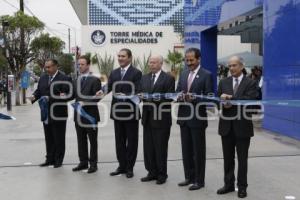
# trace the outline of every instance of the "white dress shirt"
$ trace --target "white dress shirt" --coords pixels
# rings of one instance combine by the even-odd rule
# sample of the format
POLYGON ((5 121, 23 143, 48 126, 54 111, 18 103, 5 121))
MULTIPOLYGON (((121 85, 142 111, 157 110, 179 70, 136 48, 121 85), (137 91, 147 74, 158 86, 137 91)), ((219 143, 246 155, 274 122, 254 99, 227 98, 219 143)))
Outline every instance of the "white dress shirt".
POLYGON ((122 66, 120 70, 122 70, 120 71, 125 70, 123 77, 125 76, 128 69, 131 65, 131 62, 130 64, 123 68, 122 69, 122 66))
MULTIPOLYGON (((243 72, 238 78, 237 76, 238 82, 238 84, 239 86, 242 80, 244 75, 243 76, 243 72)), ((233 89, 236 83, 236 77, 232 77, 233 82, 232 80, 233 89)))
MULTIPOLYGON (((199 69, 200 71, 201 65, 200 65, 195 69, 193 70, 194 74, 193 72, 192 82, 193 82, 198 73, 199 69)), ((191 76, 191 74, 188 75, 191 76)), ((189 78, 189 77, 188 76, 188 78, 189 78)))
MULTIPOLYGON (((155 84, 158 79, 160 75, 162 70, 159 70, 159 71, 155 73, 154 86, 155 84)), ((150 75, 153 76, 153 73, 150 75)), ((151 78, 152 80, 152 77, 151 78)))

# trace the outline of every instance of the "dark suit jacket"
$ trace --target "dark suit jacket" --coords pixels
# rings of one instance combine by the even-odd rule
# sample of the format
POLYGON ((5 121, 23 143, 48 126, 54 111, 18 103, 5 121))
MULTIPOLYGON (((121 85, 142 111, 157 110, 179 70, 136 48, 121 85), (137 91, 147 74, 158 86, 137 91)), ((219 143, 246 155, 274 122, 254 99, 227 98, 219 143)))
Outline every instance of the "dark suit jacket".
MULTIPOLYGON (((152 103, 156 107, 155 108, 151 105, 143 105, 142 120, 142 124, 144 125, 148 124, 154 128, 168 128, 172 125, 171 108, 171 100, 161 98, 160 101, 155 101, 151 99, 147 100, 144 100, 145 103, 152 103), (158 118, 157 115, 154 117, 155 112, 157 114, 162 113, 161 114, 161 119, 158 118), (158 107, 163 104, 162 108, 158 107), (165 110, 170 110, 166 112, 165 110)), ((168 74, 163 71, 162 70, 157 80, 154 85, 153 89, 151 89, 151 81, 152 73, 147 74, 142 77, 140 85, 139 92, 152 94, 153 93, 174 93, 175 89, 175 78, 168 74)))
MULTIPOLYGON (((188 90, 187 92, 187 82, 190 71, 186 70, 181 73, 176 91, 176 92, 193 93, 199 95, 206 95, 210 93, 213 93, 213 85, 211 73, 202 67, 201 67, 198 72, 194 79, 189 92, 188 90)), ((206 128, 208 124, 206 119, 201 120, 197 117, 196 112, 200 116, 205 118, 207 117, 206 106, 207 105, 202 105, 197 108, 197 104, 203 101, 199 100, 201 99, 196 99, 191 102, 193 108, 190 107, 192 106, 184 105, 184 103, 180 103, 180 105, 178 111, 178 118, 177 123, 180 125, 186 125, 190 127, 195 127, 204 129, 206 128), (191 119, 185 120, 179 119, 183 117, 191 116, 191 109, 195 110, 194 111, 194 114, 191 119)))
MULTIPOLYGON (((123 93, 127 95, 131 95, 137 93, 138 88, 142 75, 141 71, 132 66, 130 66, 126 72, 124 76, 122 81, 128 81, 134 84, 134 89, 131 85, 124 83, 119 82, 114 88, 114 84, 119 81, 121 81, 121 69, 120 67, 112 71, 109 77, 108 84, 108 93, 112 91, 114 93, 112 94, 119 93, 123 93)), ((138 106, 133 103, 133 102, 129 100, 125 100, 125 101, 117 99, 113 96, 111 106, 111 113, 110 118, 114 120, 116 120, 112 113, 115 112, 117 117, 128 118, 130 117, 129 121, 130 120, 136 120, 140 119, 140 114, 138 106), (127 112, 118 112, 118 110, 123 109, 130 109, 133 108, 132 112, 125 111, 127 112), (131 106, 122 105, 118 105, 116 104, 120 102, 125 102, 131 105, 131 106)))
MULTIPOLYGON (((235 95, 233 95, 233 79, 232 76, 221 80, 218 87, 218 96, 220 96, 224 93, 233 96, 232 100, 253 100, 257 99, 258 95, 257 89, 257 85, 255 81, 245 76, 244 76, 241 82, 235 95)), ((233 129, 237 137, 251 137, 254 135, 253 131, 253 127, 252 120, 246 119, 243 114, 245 107, 243 106, 239 106, 240 112, 240 119, 235 119, 231 120, 225 119, 221 116, 219 122, 219 133, 222 137, 226 135, 233 129)), ((222 107, 222 112, 224 117, 232 117, 237 116, 238 106, 232 106, 231 108, 227 108, 222 107)), ((251 113, 246 113, 246 116, 251 118, 251 113)))
MULTIPOLYGON (((67 119, 68 115, 68 111, 67 104, 68 99, 64 98, 56 98, 52 95, 50 93, 50 88, 55 82, 60 81, 65 81, 69 83, 71 83, 71 78, 63 74, 62 72, 58 71, 57 75, 54 78, 50 84, 51 85, 48 85, 49 81, 49 75, 47 74, 43 74, 40 78, 37 88, 33 94, 35 96, 35 100, 31 102, 33 103, 39 99, 43 96, 47 96, 49 97, 48 118, 50 121, 53 120, 52 116, 63 118, 67 119), (64 104, 62 105, 57 105, 53 107, 53 115, 50 114, 52 104, 57 103, 58 102, 64 104)), ((71 91, 70 87, 66 84, 55 84, 53 88, 53 93, 55 96, 59 96, 61 92, 62 93, 69 94, 71 91)))
MULTIPOLYGON (((100 121, 100 118, 97 102, 101 101, 99 97, 95 97, 96 92, 100 90, 101 90, 101 83, 100 79, 92 75, 89 75, 84 82, 79 95, 79 91, 78 91, 80 83, 80 80, 75 80, 73 84, 74 86, 74 93, 73 91, 74 97, 76 102, 80 101, 91 104, 92 105, 84 105, 83 108, 87 113, 93 117, 98 121, 100 121)), ((81 122, 85 124, 89 124, 89 122, 85 119, 81 117, 81 122)), ((77 121, 78 117, 76 111, 74 114, 74 121, 77 121)))

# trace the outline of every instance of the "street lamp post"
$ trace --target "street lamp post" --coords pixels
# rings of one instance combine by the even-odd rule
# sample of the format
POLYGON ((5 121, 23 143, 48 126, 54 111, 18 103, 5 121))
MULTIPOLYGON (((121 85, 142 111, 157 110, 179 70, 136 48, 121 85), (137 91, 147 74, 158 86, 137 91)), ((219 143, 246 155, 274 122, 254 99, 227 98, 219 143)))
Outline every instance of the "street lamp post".
POLYGON ((71 43, 70 45, 71 41, 70 32, 70 28, 68 28, 68 41, 69 55, 71 52, 71 43))
POLYGON ((70 39, 70 29, 72 29, 74 33, 74 41, 75 47, 77 47, 77 43, 76 32, 76 28, 68 25, 64 23, 58 22, 57 24, 63 25, 67 27, 68 27, 68 34, 69 42, 68 40, 69 44, 69 48, 70 46, 70 42, 71 44, 70 39))
POLYGON ((74 32, 75 48, 75 59, 74 68, 75 74, 77 77, 78 72, 76 71, 78 71, 77 66, 77 55, 78 57, 77 52, 78 54, 77 49, 78 49, 77 44, 76 32, 76 28, 68 25, 64 23, 58 22, 57 24, 63 25, 67 27, 68 27, 68 31, 69 45, 69 54, 70 52, 70 31, 71 27, 74 32))
MULTIPOLYGON (((11 97, 11 91, 10 93, 8 85, 9 83, 8 79, 9 75, 9 66, 7 66, 6 69, 6 85, 7 107, 7 111, 11 111, 12 110, 11 97)), ((9 56, 9 52, 6 45, 7 41, 6 40, 5 28, 9 26, 9 22, 7 21, 2 21, 3 40, 4 45, 3 45, 5 50, 6 56, 7 59, 9 56)))

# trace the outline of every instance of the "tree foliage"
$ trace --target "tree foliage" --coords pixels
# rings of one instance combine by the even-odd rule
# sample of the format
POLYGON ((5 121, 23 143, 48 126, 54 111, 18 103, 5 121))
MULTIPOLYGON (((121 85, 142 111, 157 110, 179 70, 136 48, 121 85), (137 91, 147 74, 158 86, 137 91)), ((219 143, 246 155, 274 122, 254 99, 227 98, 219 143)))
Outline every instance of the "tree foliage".
POLYGON ((112 71, 114 67, 115 60, 113 56, 109 55, 109 57, 106 52, 104 57, 103 57, 96 53, 91 58, 92 64, 96 64, 99 71, 99 72, 103 74, 107 77, 109 77, 109 76, 112 71))
POLYGON ((134 64, 132 65, 140 69, 143 74, 146 74, 150 72, 149 65, 149 60, 151 56, 151 54, 150 52, 148 56, 144 55, 143 54, 143 59, 138 58, 134 59, 132 63, 134 64))
POLYGON ((73 56, 70 54, 63 54, 58 58, 59 66, 59 70, 63 72, 67 75, 70 75, 73 71, 74 73, 74 63, 73 56))
POLYGON ((39 20, 35 17, 29 16, 21 12, 16 12, 13 16, 5 15, 0 17, 0 21, 8 22, 8 26, 3 27, 4 36, 5 40, 5 49, 7 49, 9 53, 8 57, 4 54, 3 54, 6 58, 9 64, 10 69, 16 79, 16 105, 20 105, 19 85, 19 81, 21 77, 22 72, 25 70, 26 64, 30 63, 34 59, 33 54, 30 47, 30 43, 35 36, 43 30, 44 24, 39 20), (24 38, 24 40, 21 39, 24 38))
POLYGON ((42 70, 39 65, 35 64, 33 67, 33 70, 32 68, 34 75, 35 73, 35 75, 40 77, 42 73, 42 70))
POLYGON ((21 12, 18 12, 13 16, 6 15, 1 17, 1 21, 7 21, 9 25, 8 27, 5 27, 4 31, 6 40, 5 44, 5 48, 8 49, 9 55, 7 59, 10 66, 11 70, 14 75, 19 78, 24 69, 26 65, 34 59, 33 55, 30 48, 30 42, 39 32, 43 30, 44 24, 35 17, 29 16, 21 12), (21 37, 21 29, 25 30, 24 31, 24 43, 22 46, 21 37))
POLYGON ((174 70, 179 69, 183 67, 183 58, 184 60, 183 54, 177 51, 172 52, 169 50, 167 57, 165 60, 166 63, 171 65, 171 71, 176 71, 174 70))
POLYGON ((37 37, 31 42, 30 46, 36 64, 37 63, 42 69, 47 59, 54 58, 58 58, 62 53, 65 46, 65 44, 60 38, 56 37, 50 37, 48 33, 44 34, 43 32, 39 37, 37 37))

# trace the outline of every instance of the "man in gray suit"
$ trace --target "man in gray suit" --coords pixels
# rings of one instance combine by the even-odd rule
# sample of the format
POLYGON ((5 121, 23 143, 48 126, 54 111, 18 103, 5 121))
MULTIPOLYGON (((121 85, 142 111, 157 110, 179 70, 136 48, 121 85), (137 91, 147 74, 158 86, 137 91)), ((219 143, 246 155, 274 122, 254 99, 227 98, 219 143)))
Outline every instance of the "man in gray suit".
POLYGON ((126 174, 126 178, 131 178, 134 176, 133 169, 135 165, 137 155, 138 145, 138 135, 140 114, 138 105, 137 105, 128 99, 120 99, 116 98, 118 93, 127 96, 134 94, 136 94, 140 80, 142 76, 142 72, 132 65, 132 53, 130 49, 124 48, 119 51, 118 56, 118 60, 120 67, 113 70, 109 76, 108 80, 107 89, 107 93, 112 92, 113 96, 111 104, 111 113, 110 117, 114 122, 116 152, 119 165, 117 169, 109 174, 112 176, 114 176, 122 174, 126 174))
POLYGON ((183 97, 179 97, 179 101, 185 101, 180 103, 177 122, 180 126, 181 133, 182 151, 185 180, 177 185, 182 186, 186 186, 192 184, 189 188, 189 190, 197 190, 205 186, 204 180, 205 176, 206 152, 206 142, 205 131, 207 127, 207 115, 205 103, 200 99, 193 99, 191 94, 204 95, 208 95, 209 93, 213 93, 213 86, 211 73, 203 68, 200 64, 201 58, 200 50, 195 48, 189 48, 185 54, 185 59, 188 69, 182 72, 178 84, 176 91, 183 93, 183 97), (202 105, 198 106, 200 102, 202 105))
MULTIPOLYGON (((151 98, 149 99, 144 99, 142 118, 143 131, 144 161, 145 167, 148 172, 147 176, 143 177, 140 181, 145 182, 156 180, 156 184, 164 184, 168 176, 167 171, 168 144, 172 122, 171 111, 171 100, 163 98, 155 99, 151 98)), ((151 72, 143 76, 140 83, 140 92, 149 94, 158 93, 174 93, 175 89, 175 78, 166 73, 162 70, 163 60, 163 56, 151 56, 149 59, 149 67, 151 72)))
MULTIPOLYGON (((222 106, 222 114, 219 121, 219 133, 222 138, 222 142, 224 161, 224 179, 225 185, 217 191, 217 194, 224 194, 235 191, 235 185, 234 187, 235 177, 234 173, 235 165, 235 149, 236 149, 238 160, 238 183, 237 181, 238 189, 238 197, 243 198, 247 196, 246 187, 247 189, 247 169, 248 151, 250 144, 250 138, 254 135, 251 117, 251 113, 245 111, 246 106, 239 106, 226 104, 222 106)), ((245 76, 242 72, 244 67, 243 63, 243 59, 237 56, 234 56, 229 59, 228 67, 232 76, 221 80, 218 87, 218 94, 222 100, 254 100, 258 97, 257 86, 255 81, 245 76)))

